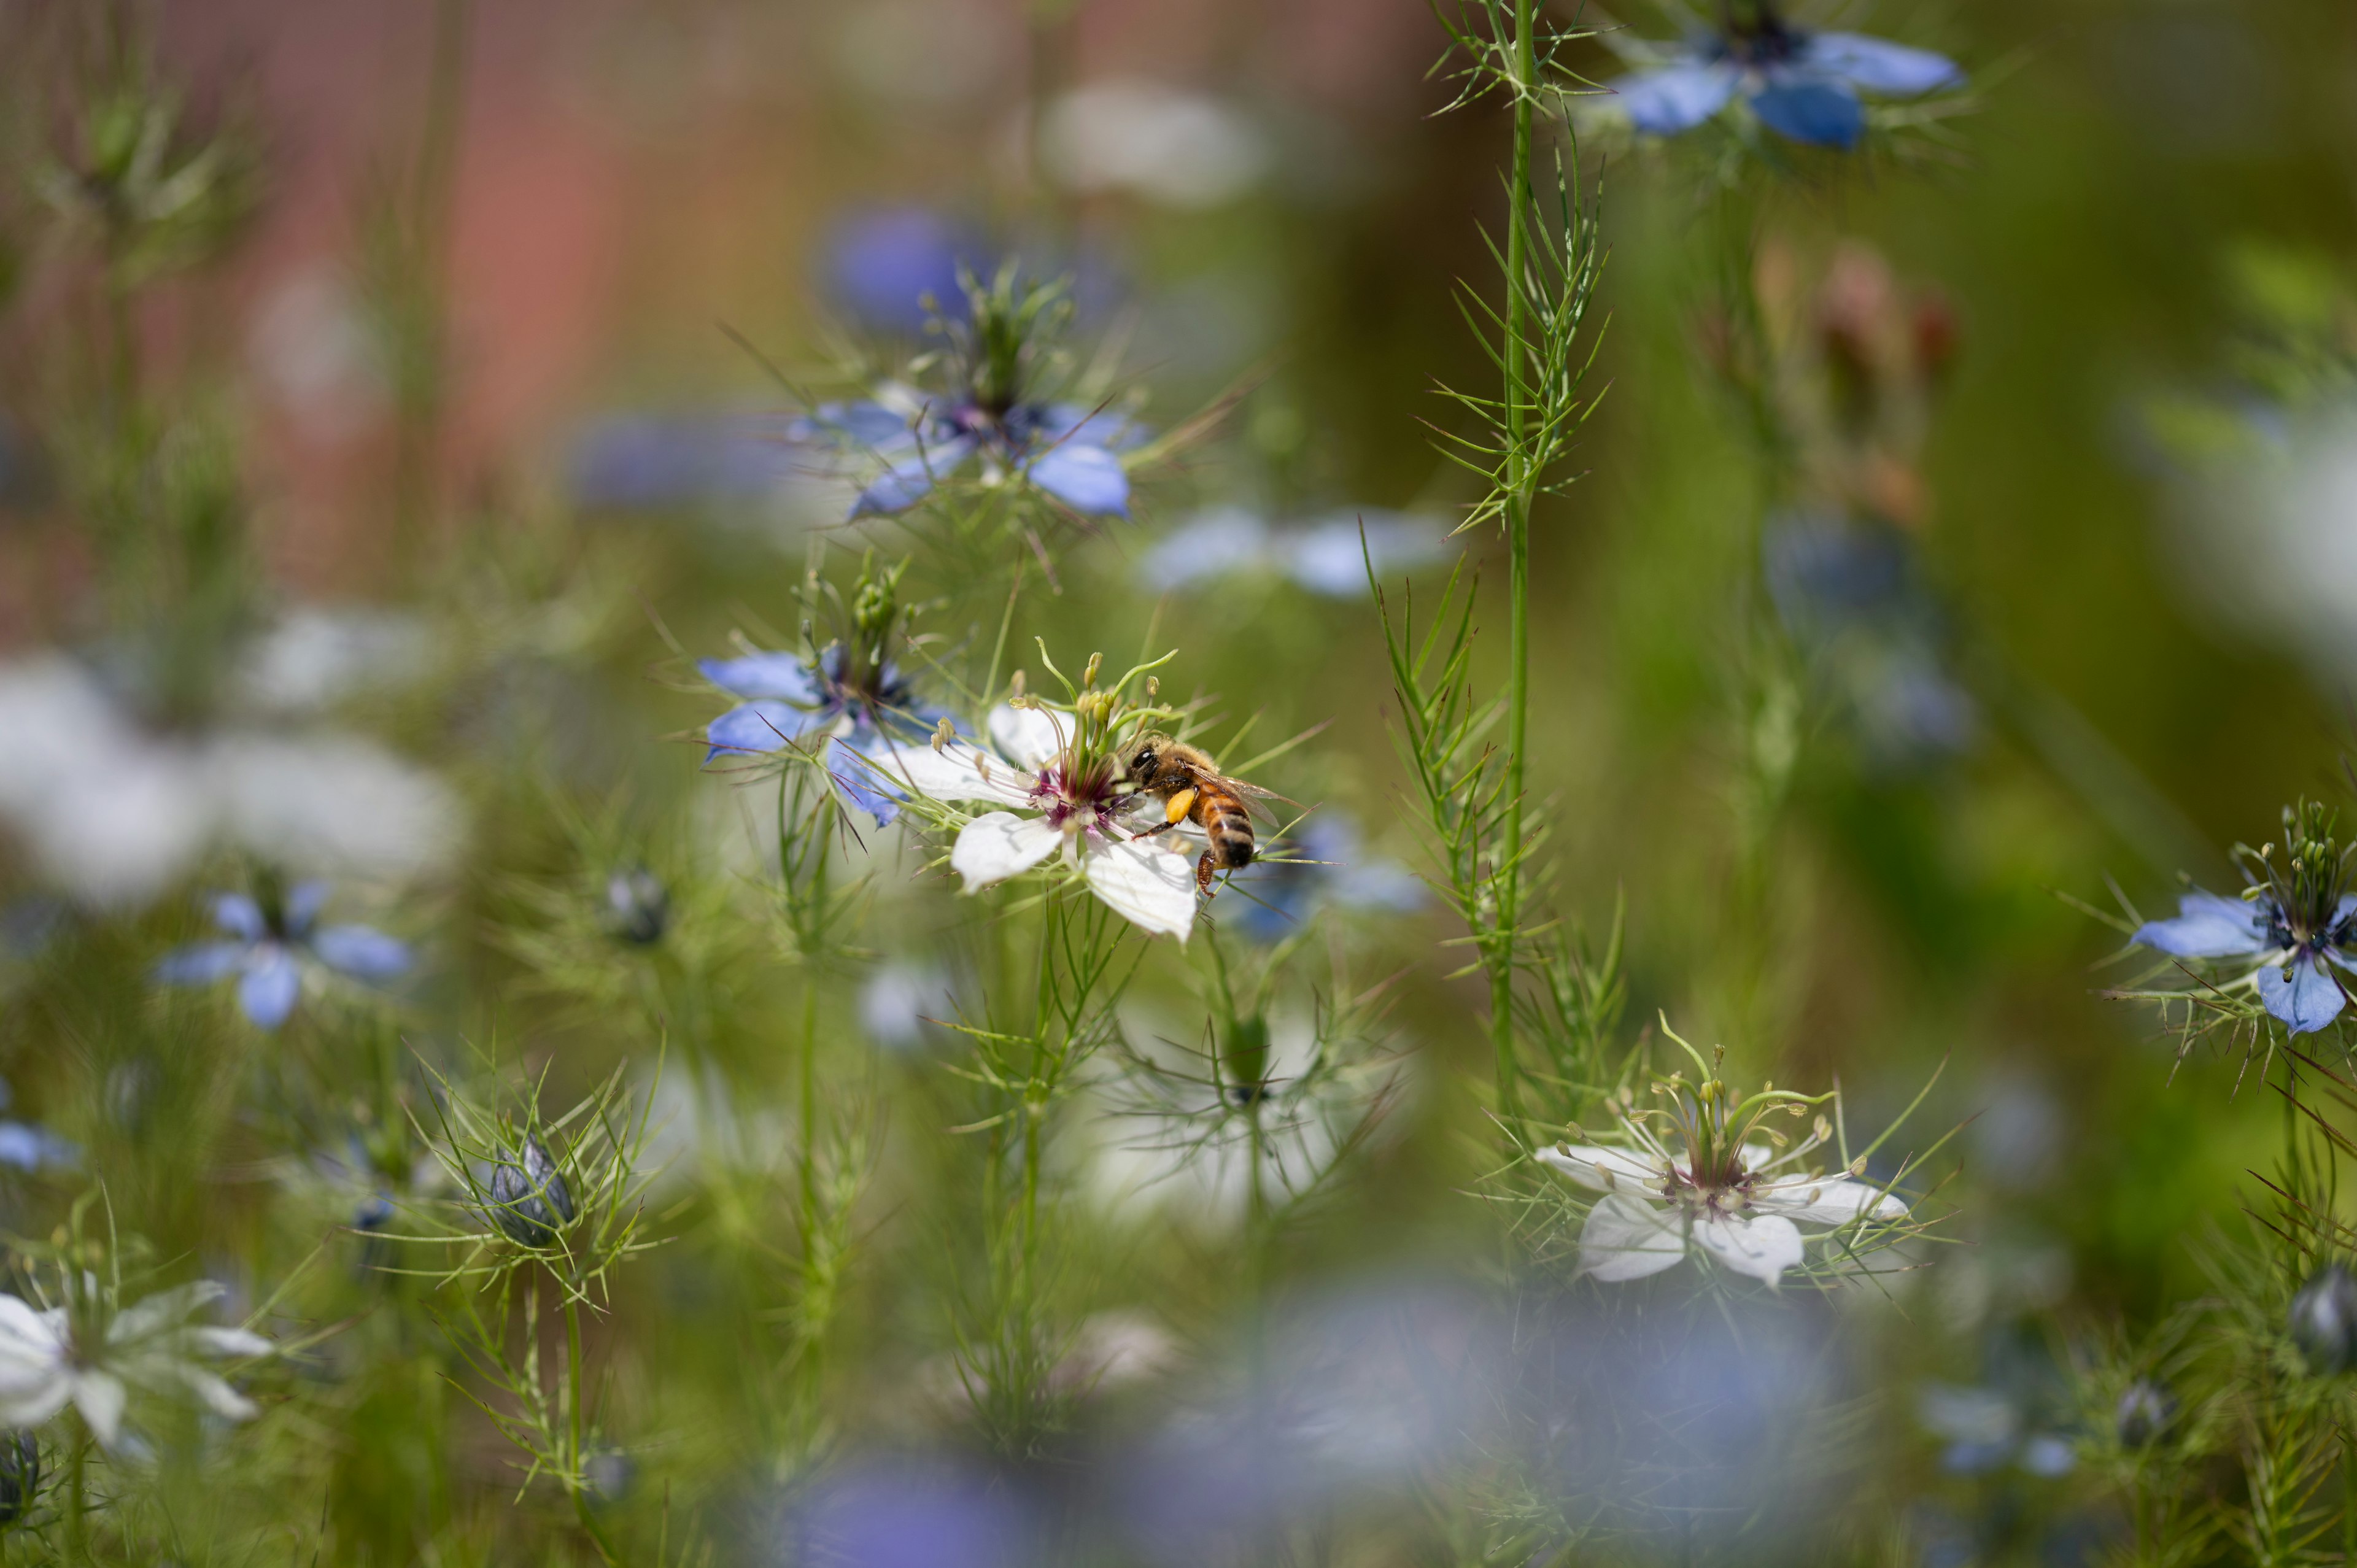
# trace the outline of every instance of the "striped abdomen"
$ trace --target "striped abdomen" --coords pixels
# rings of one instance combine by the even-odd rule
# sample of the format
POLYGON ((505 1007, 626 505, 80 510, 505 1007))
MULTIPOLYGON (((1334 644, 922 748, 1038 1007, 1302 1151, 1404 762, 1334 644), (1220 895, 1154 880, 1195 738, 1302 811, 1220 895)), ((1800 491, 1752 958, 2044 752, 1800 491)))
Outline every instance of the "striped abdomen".
POLYGON ((1236 870, 1251 865, 1256 845, 1254 832, 1243 800, 1232 793, 1208 787, 1200 789, 1191 814, 1209 837, 1210 847, 1198 864, 1198 882, 1207 891, 1214 870, 1236 870))

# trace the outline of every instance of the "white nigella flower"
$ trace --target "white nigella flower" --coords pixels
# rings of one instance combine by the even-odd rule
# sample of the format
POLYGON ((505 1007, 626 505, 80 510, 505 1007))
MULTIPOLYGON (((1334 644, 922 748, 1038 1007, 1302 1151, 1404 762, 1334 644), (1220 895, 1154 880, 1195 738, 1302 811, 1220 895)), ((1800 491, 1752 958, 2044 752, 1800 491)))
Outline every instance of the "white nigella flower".
MULTIPOLYGON (((1004 805, 963 824, 950 860, 970 892, 1014 877, 1061 853, 1103 902, 1142 929, 1187 940, 1194 919, 1197 891, 1190 860, 1151 834, 1169 832, 1157 811, 1133 831, 1135 795, 1125 789, 1119 760, 1112 747, 1084 746, 1060 718, 1039 707, 994 709, 987 723, 996 754, 956 739, 938 738, 932 746, 892 745, 877 758, 882 770, 935 800, 982 800, 1004 805)), ((1080 702, 1112 703, 1106 694, 1083 691, 1080 702)))
POLYGON ((1805 1162, 1832 1132, 1821 1115, 1811 1135, 1779 1155, 1760 1123, 1778 1111, 1798 1114, 1824 1099, 1770 1089, 1737 1102, 1725 1084, 1712 1075, 1696 1090, 1674 1077, 1660 1087, 1671 1108, 1618 1117, 1628 1146, 1562 1144, 1537 1151, 1537 1159, 1604 1195, 1586 1218, 1580 1238, 1580 1271, 1606 1283, 1631 1280, 1666 1271, 1691 1253, 1727 1270, 1776 1285, 1784 1271, 1803 1262, 1805 1240, 1799 1223, 1840 1227, 1864 1220, 1895 1221, 1907 1216, 1906 1205, 1852 1171, 1829 1175, 1805 1162), (1654 1122, 1667 1122, 1684 1147, 1674 1151, 1653 1130, 1654 1122))
MULTIPOLYGON (((213 1412, 228 1419, 250 1419, 258 1409, 198 1359, 201 1355, 245 1359, 270 1354, 271 1341, 249 1330, 187 1323, 189 1314, 224 1294, 224 1287, 208 1280, 160 1292, 111 1315, 73 1312, 64 1305, 40 1311, 14 1295, 0 1294, 0 1427, 33 1427, 73 1404, 101 1443, 112 1448, 118 1440, 130 1389, 156 1393, 191 1392, 213 1412)), ((87 1309, 102 1305, 102 1293, 92 1290, 81 1304, 87 1309)))

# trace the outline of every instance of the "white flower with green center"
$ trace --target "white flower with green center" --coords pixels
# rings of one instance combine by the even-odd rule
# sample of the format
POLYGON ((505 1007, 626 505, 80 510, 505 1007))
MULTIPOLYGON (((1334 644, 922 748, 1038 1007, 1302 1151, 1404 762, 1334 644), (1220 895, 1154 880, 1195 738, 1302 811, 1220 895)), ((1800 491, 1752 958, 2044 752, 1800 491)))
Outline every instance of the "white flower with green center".
POLYGON ((201 1356, 243 1359, 271 1354, 271 1341, 249 1330, 188 1323, 189 1314, 226 1294, 218 1283, 199 1282, 156 1294, 109 1316, 102 1311, 104 1295, 91 1291, 80 1315, 64 1306, 38 1310, 15 1295, 0 1294, 0 1428, 35 1427, 73 1404, 102 1445, 115 1446, 131 1390, 157 1394, 190 1392, 210 1410, 228 1419, 245 1420, 258 1413, 257 1408, 199 1359, 201 1356))
POLYGON ((1810 1136, 1778 1153, 1781 1137, 1761 1125, 1773 1113, 1801 1114, 1832 1096, 1812 1097, 1768 1089, 1738 1101, 1713 1073, 1696 1089, 1674 1077, 1657 1088, 1668 1108, 1617 1115, 1625 1144, 1561 1144, 1537 1151, 1536 1159, 1604 1196, 1587 1213, 1580 1236, 1580 1271, 1602 1282, 1633 1280, 1666 1271, 1690 1254, 1732 1273, 1777 1285, 1785 1271, 1804 1262, 1806 1241, 1801 1224, 1841 1227, 1904 1219, 1908 1207, 1883 1188, 1857 1178, 1864 1160, 1831 1175, 1807 1162, 1832 1133, 1822 1115, 1810 1136), (1675 1148, 1654 1130, 1663 1122, 1677 1136, 1675 1148))
MULTIPOLYGON (((1079 723, 1069 739, 1065 722, 1041 707, 1005 705, 993 711, 986 725, 996 753, 945 737, 930 746, 892 745, 877 756, 878 770, 935 801, 980 800, 1008 807, 975 817, 959 829, 950 860, 969 893, 1010 879, 1060 854, 1103 903, 1145 930, 1188 940, 1198 907, 1194 874, 1189 859, 1160 841, 1168 830, 1159 812, 1140 813, 1138 797, 1127 788, 1114 747, 1083 744, 1082 729, 1105 727, 1079 723)), ((1083 691, 1081 703, 1103 694, 1083 691)))

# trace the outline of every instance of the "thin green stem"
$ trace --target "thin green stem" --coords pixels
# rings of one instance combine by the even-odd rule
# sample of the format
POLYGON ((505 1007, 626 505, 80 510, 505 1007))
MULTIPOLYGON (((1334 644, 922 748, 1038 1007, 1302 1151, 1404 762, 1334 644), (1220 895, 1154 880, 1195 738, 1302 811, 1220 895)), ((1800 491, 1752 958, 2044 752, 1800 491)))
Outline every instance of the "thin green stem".
POLYGON ((67 1523, 68 1561, 78 1564, 92 1561, 88 1540, 87 1509, 87 1459, 91 1440, 77 1417, 70 1463, 69 1491, 67 1523))
POLYGON ((1517 1063, 1512 993, 1523 844, 1528 699, 1529 513, 1532 496, 1524 446, 1530 396, 1523 344, 1534 133, 1534 96, 1536 91, 1535 0, 1515 0, 1512 48, 1514 65, 1513 139, 1506 257, 1504 399, 1509 445, 1505 518, 1510 564, 1510 657, 1504 819, 1494 934, 1489 956, 1498 1110, 1510 1121, 1518 1113, 1517 1063))
POLYGON ((594 1514, 585 1476, 585 1455, 583 1446, 584 1401, 584 1359, 576 1291, 570 1287, 565 1291, 565 1312, 567 1337, 567 1451, 573 1497, 577 1519, 608 1564, 619 1561, 608 1534, 594 1514))

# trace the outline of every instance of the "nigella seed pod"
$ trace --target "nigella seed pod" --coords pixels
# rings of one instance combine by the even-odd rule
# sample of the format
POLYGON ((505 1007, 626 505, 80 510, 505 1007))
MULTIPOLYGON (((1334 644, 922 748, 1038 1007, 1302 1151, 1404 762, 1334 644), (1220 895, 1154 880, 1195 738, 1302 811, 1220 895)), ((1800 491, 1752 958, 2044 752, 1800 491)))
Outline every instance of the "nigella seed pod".
POLYGON ((606 888, 607 915, 610 930, 619 940, 637 945, 651 945, 661 940, 667 929, 669 910, 667 891, 659 878, 643 865, 614 873, 606 888))
POLYGON ((33 1433, 20 1429, 0 1434, 0 1529, 14 1525, 23 1519, 36 1497, 41 1474, 39 1445, 33 1433))
POLYGON ((2288 1315, 2287 1331, 2301 1351, 2311 1370, 2319 1375, 2332 1375, 2347 1369, 2357 1357, 2357 1279, 2337 1262, 2319 1270, 2293 1299, 2288 1315))
POLYGON ((489 1188, 490 1219, 504 1234, 522 1246, 538 1249, 554 1246, 559 1227, 571 1222, 576 1215, 573 1198, 560 1171, 537 1138, 527 1136, 519 1155, 503 1157, 493 1171, 489 1188))
POLYGON ((2123 1447, 2138 1448, 2147 1446, 2158 1438, 2173 1422, 2177 1412, 2177 1400, 2164 1385, 2151 1379, 2138 1379, 2125 1391, 2115 1408, 2115 1432, 2123 1447))

